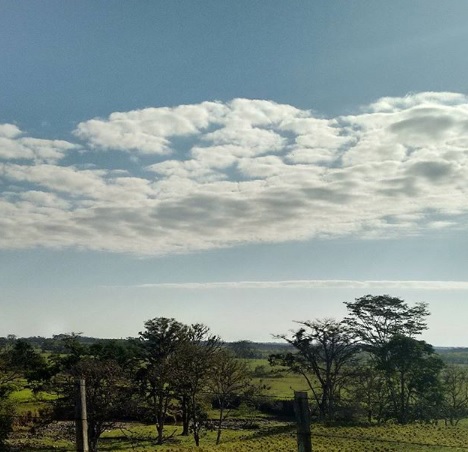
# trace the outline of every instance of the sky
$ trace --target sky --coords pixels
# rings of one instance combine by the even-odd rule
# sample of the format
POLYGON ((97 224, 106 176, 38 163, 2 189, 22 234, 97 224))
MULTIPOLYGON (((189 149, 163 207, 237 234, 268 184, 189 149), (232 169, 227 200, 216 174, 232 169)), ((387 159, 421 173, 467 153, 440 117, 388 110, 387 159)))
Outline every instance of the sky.
POLYGON ((45 336, 73 331, 96 337, 135 337, 149 318, 171 316, 184 323, 204 323, 225 340, 271 341, 306 320, 347 315, 343 302, 369 294, 388 294, 405 299, 409 304, 426 301, 432 314, 423 339, 440 346, 468 346, 466 323, 468 316, 468 58, 467 1, 399 0, 390 1, 272 1, 236 0, 107 2, 100 0, 23 2, 0 0, 0 335, 45 336))

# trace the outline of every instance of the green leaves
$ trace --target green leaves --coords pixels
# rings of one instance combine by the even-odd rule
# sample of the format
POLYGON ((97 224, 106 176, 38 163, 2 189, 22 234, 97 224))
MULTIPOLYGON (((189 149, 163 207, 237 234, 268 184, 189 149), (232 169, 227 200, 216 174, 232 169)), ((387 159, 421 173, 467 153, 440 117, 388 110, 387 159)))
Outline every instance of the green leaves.
POLYGON ((345 323, 336 321, 332 319, 318 319, 314 321, 298 322, 302 327, 293 333, 291 338, 284 335, 279 336, 290 344, 297 352, 271 355, 269 360, 271 364, 279 364, 287 367, 292 371, 304 376, 317 404, 321 417, 328 420, 333 418, 339 398, 340 390, 349 375, 348 368, 351 364, 358 350, 355 344, 354 335, 345 323))
POLYGON ((344 321, 348 326, 358 337, 363 345, 369 348, 381 345, 389 340, 397 334, 412 337, 419 334, 427 328, 426 318, 429 314, 426 303, 416 303, 412 308, 403 300, 399 298, 386 295, 367 295, 350 302, 344 302, 349 312, 344 321))

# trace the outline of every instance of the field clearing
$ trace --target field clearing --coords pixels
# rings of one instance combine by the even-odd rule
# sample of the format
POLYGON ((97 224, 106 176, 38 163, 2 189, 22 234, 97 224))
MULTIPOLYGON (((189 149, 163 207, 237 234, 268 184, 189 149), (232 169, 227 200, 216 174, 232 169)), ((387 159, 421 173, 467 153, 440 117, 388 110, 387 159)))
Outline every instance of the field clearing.
POLYGON ((308 391, 309 389, 303 378, 297 375, 286 375, 281 378, 268 378, 268 377, 257 379, 253 381, 262 385, 266 385, 266 386, 271 389, 264 391, 265 395, 280 399, 294 399, 294 391, 308 391))
POLYGON ((10 396, 11 400, 16 403, 15 404, 16 411, 18 415, 23 415, 27 413, 31 413, 31 415, 36 416, 38 415, 40 410, 48 407, 50 401, 54 400, 56 397, 55 395, 45 392, 40 392, 35 395, 31 389, 26 388, 24 389, 13 392, 10 396))
POLYGON ((254 377, 253 380, 255 384, 264 385, 269 389, 264 391, 264 395, 282 399, 292 399, 294 396, 294 391, 307 390, 309 389, 303 377, 289 372, 285 367, 279 366, 271 367, 267 359, 249 359, 244 361, 246 362, 253 373, 254 377))

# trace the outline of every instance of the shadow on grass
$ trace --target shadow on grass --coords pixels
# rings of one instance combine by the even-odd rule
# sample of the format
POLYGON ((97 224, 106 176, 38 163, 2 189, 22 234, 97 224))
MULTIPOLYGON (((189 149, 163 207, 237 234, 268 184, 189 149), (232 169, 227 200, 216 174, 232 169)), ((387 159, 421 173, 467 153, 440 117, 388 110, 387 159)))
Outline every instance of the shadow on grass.
POLYGON ((295 424, 286 424, 284 425, 279 425, 269 426, 261 428, 257 431, 252 433, 248 438, 254 439, 258 439, 265 438, 282 434, 294 433, 296 432, 296 428, 295 424))
POLYGON ((15 446, 6 450, 9 452, 73 452, 77 449, 73 447, 70 448, 66 447, 39 446, 30 445, 23 446, 15 446))
MULTIPOLYGON (((152 449, 159 447, 157 444, 157 439, 155 435, 149 434, 133 433, 129 430, 128 433, 122 432, 121 434, 110 437, 102 437, 99 441, 99 451, 107 452, 128 451, 148 450, 148 447, 152 449)), ((177 446, 182 444, 180 437, 176 435, 174 430, 172 435, 170 434, 164 439, 163 446, 177 446)))

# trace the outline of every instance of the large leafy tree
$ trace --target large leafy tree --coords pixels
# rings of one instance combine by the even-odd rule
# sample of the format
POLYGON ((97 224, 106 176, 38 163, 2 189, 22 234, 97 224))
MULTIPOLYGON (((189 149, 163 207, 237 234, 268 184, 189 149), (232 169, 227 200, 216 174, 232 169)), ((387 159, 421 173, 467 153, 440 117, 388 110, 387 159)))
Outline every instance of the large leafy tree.
POLYGON ((207 416, 207 408, 210 403, 208 395, 210 374, 222 345, 220 338, 212 334, 207 326, 200 324, 192 324, 188 330, 188 341, 182 343, 176 358, 174 386, 181 405, 184 432, 185 434, 189 425, 197 447, 200 441, 200 433, 207 416))
POLYGON ((411 337, 418 335, 427 328, 426 318, 429 314, 426 303, 417 303, 413 306, 409 306, 405 301, 397 297, 393 297, 388 295, 367 295, 356 299, 352 302, 344 302, 348 310, 348 316, 343 320, 351 331, 352 330, 366 348, 371 351, 379 347, 389 341, 394 335, 401 335, 411 337))
POLYGON ((69 335, 61 335, 58 339, 62 344, 65 353, 54 356, 49 370, 50 378, 47 384, 49 389, 59 395, 54 402, 53 418, 74 418, 76 404, 77 392, 76 382, 81 378, 85 379, 88 433, 88 445, 90 452, 97 452, 100 438, 104 431, 114 426, 118 420, 129 414, 132 409, 131 384, 119 348, 114 348, 111 342, 105 347, 90 347, 81 343, 78 335, 73 334, 69 335))
POLYGON ((171 401, 174 397, 174 385, 177 380, 176 371, 177 358, 180 354, 182 346, 189 342, 189 327, 171 318, 160 317, 145 321, 145 330, 139 333, 139 349, 141 365, 136 374, 136 380, 140 391, 151 413, 151 416, 155 423, 157 435, 157 444, 162 444, 164 440, 164 427, 171 401))
POLYGON ((130 413, 132 409, 131 404, 132 400, 128 381, 125 374, 120 366, 114 359, 102 359, 90 356, 83 359, 71 368, 55 377, 55 381, 59 382, 57 391, 60 396, 55 402, 55 407, 58 412, 72 414, 77 395, 76 381, 81 378, 85 379, 86 391, 87 420, 88 430, 88 446, 90 452, 96 452, 103 432, 114 427, 118 421, 130 413))
POLYGON ((36 391, 46 390, 57 395, 50 413, 45 423, 57 419, 73 419, 75 415, 75 409, 78 392, 77 383, 79 379, 84 379, 86 386, 86 401, 88 418, 88 447, 91 452, 97 451, 99 440, 103 432, 115 425, 116 421, 127 415, 132 400, 130 392, 131 387, 128 373, 118 348, 114 348, 113 341, 103 341, 102 345, 98 347, 89 346, 83 343, 79 334, 72 333, 53 336, 56 344, 53 348, 61 352, 51 356, 47 365, 37 366, 26 375, 32 388, 36 391))
POLYGON ((376 369, 372 363, 364 362, 359 365, 354 371, 353 380, 353 384, 350 389, 350 394, 353 400, 353 406, 360 411, 367 419, 370 424, 375 419, 379 424, 386 418, 387 400, 388 391, 385 377, 382 372, 376 369))
POLYGON ((357 352, 357 348, 355 344, 355 337, 345 323, 329 319, 300 322, 301 328, 293 332, 292 336, 282 335, 278 336, 293 346, 296 351, 279 354, 270 355, 270 364, 277 364, 286 366, 294 372, 304 376, 317 404, 320 416, 324 419, 333 419, 341 390, 350 375, 349 368, 357 352))
POLYGON ((377 355, 378 359, 377 368, 384 373, 388 387, 389 407, 389 415, 403 424, 415 419, 428 418, 434 417, 437 413, 437 407, 442 403, 442 390, 439 379, 439 374, 445 364, 435 353, 433 347, 425 342, 401 335, 395 335, 379 349, 377 355))
POLYGON ((376 374, 372 377, 379 382, 382 377, 386 385, 379 386, 378 415, 380 417, 396 419, 399 423, 405 423, 415 419, 424 419, 437 416, 442 401, 440 384, 438 376, 443 366, 442 361, 435 355, 431 344, 414 339, 427 328, 426 320, 429 313, 426 303, 417 303, 411 306, 400 298, 387 295, 367 295, 345 304, 349 313, 344 320, 357 337, 363 350, 367 351, 370 358, 368 365, 376 374))
POLYGON ((11 339, 0 351, 0 397, 6 395, 13 390, 17 388, 21 377, 27 377, 45 366, 45 360, 31 345, 24 340, 18 339, 11 339))
POLYGON ((43 358, 30 344, 23 340, 17 340, 15 336, 10 336, 0 348, 0 450, 7 450, 6 441, 12 430, 12 424, 15 413, 15 408, 14 404, 9 398, 11 392, 24 386, 25 379, 46 365, 43 358))
POLYGON ((448 423, 453 426, 458 424, 460 420, 468 416, 468 370, 465 366, 451 365, 445 368, 441 376, 441 380, 444 391, 444 396, 443 415, 448 423))
POLYGON ((217 437, 216 444, 220 443, 223 422, 231 409, 238 405, 241 400, 246 399, 253 395, 257 391, 253 384, 249 369, 245 361, 238 359, 229 350, 223 349, 218 351, 214 357, 209 373, 209 389, 217 403, 219 411, 219 416, 217 422, 217 437))

